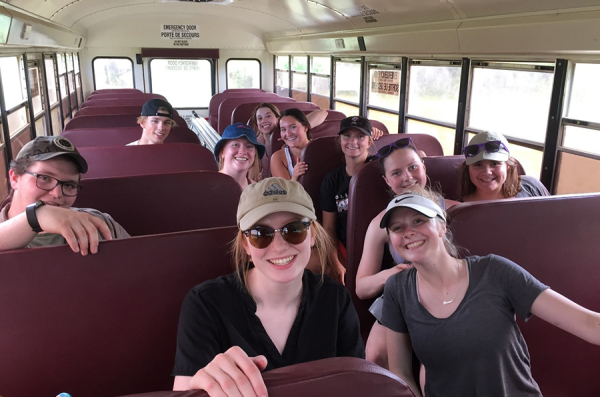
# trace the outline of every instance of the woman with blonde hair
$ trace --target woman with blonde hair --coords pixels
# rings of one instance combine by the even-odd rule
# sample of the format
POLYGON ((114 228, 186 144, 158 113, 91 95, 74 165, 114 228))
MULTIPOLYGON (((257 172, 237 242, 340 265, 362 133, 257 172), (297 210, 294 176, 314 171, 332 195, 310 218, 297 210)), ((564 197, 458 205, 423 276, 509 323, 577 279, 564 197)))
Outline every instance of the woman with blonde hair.
POLYGON ((246 188, 242 194, 237 214, 239 230, 233 245, 235 272, 203 283, 193 288, 184 300, 179 323, 176 357, 173 373, 175 377, 174 390, 204 389, 212 396, 268 395, 260 372, 293 364, 339 356, 364 357, 364 346, 360 335, 358 319, 348 292, 345 287, 326 276, 314 274, 306 269, 313 249, 320 251, 321 270, 325 270, 328 254, 332 248, 327 234, 317 222, 311 198, 299 183, 281 178, 268 178, 246 188))

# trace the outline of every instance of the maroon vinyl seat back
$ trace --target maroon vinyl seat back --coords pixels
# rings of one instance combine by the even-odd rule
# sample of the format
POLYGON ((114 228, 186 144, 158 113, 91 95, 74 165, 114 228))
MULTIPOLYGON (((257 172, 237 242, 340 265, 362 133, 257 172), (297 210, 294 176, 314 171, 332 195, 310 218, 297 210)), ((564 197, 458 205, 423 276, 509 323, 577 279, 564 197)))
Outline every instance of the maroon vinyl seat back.
POLYGON ((167 100, 163 95, 152 93, 97 93, 87 99, 111 99, 116 98, 120 99, 137 98, 146 98, 151 99, 156 98, 160 99, 167 100))
POLYGON ((430 186, 435 190, 442 193, 445 199, 457 200, 461 198, 461 180, 460 167, 464 161, 464 156, 460 155, 454 156, 428 156, 423 159, 430 186))
MULTIPOLYGON (((248 123, 253 114, 253 110, 259 105, 264 102, 271 103, 277 107, 280 111, 296 107, 294 104, 303 103, 306 102, 296 102, 294 99, 285 97, 279 97, 273 100, 255 101, 257 100, 248 101, 238 104, 233 110, 231 114, 231 123, 241 122, 248 123)), ((311 106, 301 105, 301 107, 305 107, 307 112, 319 109, 311 106)))
POLYGON ((181 305, 185 295, 196 284, 232 272, 232 266, 228 256, 229 242, 236 236, 237 227, 224 228, 140 237, 101 243, 97 254, 85 256, 72 252, 68 245, 20 250, 0 253, 0 353, 3 363, 0 367, 2 395, 14 397, 51 396, 67 391, 74 396, 101 397, 172 389, 173 379, 170 375, 174 363, 177 327, 181 305))
POLYGON ((379 161, 372 161, 359 169, 353 176, 350 183, 348 204, 347 229, 347 241, 346 286, 349 290, 360 321, 361 333, 365 341, 375 319, 368 310, 373 300, 361 300, 356 294, 356 276, 363 250, 366 232, 372 219, 386 207, 391 198, 388 187, 383 178, 379 161))
POLYGON ((216 94, 210 99, 208 108, 209 114, 209 118, 208 120, 211 126, 216 130, 218 129, 218 122, 219 108, 222 101, 228 98, 243 98, 241 97, 249 98, 256 97, 256 101, 263 102, 267 102, 271 99, 280 98, 278 95, 270 92, 252 92, 224 92, 216 94))
POLYGON ((319 199, 320 195, 320 187, 325 176, 336 168, 344 164, 344 155, 337 141, 337 137, 323 137, 311 141, 302 152, 300 159, 308 164, 308 169, 306 173, 300 177, 299 181, 313 200, 316 214, 320 222, 322 219, 322 212, 319 199))
MULTIPOLYGON (((466 248, 474 255, 498 254, 514 261, 552 289, 579 304, 594 311, 600 311, 600 295, 597 290, 600 279, 600 267, 597 263, 600 256, 600 246, 597 241, 600 234, 600 193, 582 195, 552 196, 523 199, 500 200, 460 204, 450 209, 450 227, 458 244, 466 248)), ((532 373, 545 397, 560 397, 570 395, 576 390, 578 395, 587 396, 600 395, 600 382, 597 377, 600 366, 600 347, 592 345, 535 317, 526 323, 520 322, 519 326, 525 338, 531 357, 532 373)))
POLYGON ((140 90, 131 88, 127 88, 123 89, 102 89, 96 90, 90 94, 90 98, 91 97, 97 94, 125 94, 140 93, 144 93, 140 90))
MULTIPOLYGON (((293 365, 265 372, 263 376, 270 397, 329 397, 333 396, 356 397, 374 396, 381 397, 411 397, 415 396, 406 384, 393 374, 377 365, 362 359, 347 357, 337 357, 293 365)), ((164 391, 163 392, 147 393, 134 395, 138 397, 207 397, 208 393, 204 391, 178 392, 164 391)))
MULTIPOLYGON (((89 107, 81 109, 75 113, 74 118, 82 116, 101 115, 112 115, 123 114, 130 115, 133 119, 137 120, 141 113, 142 107, 140 106, 107 106, 105 107, 89 107)), ((174 108, 174 114, 179 115, 177 111, 174 108)))
POLYGON ((119 98, 118 97, 109 99, 105 98, 101 98, 97 99, 95 98, 91 98, 85 101, 79 108, 84 108, 92 106, 99 106, 103 107, 110 106, 139 106, 141 110, 141 108, 148 100, 154 97, 141 97, 119 98))
MULTIPOLYGON (((374 142, 375 151, 402 138, 410 137, 417 149, 425 152, 427 156, 442 156, 444 155, 442 147, 439 141, 433 136, 425 134, 389 134, 381 137, 381 138, 374 142)), ((374 125, 373 120, 371 120, 372 124, 374 125)))
POLYGON ((74 206, 84 208, 93 208, 109 214, 133 236, 174 232, 236 225, 236 215, 241 189, 235 180, 227 175, 212 171, 188 171, 190 172, 93 179, 85 179, 81 182, 83 189, 78 196, 74 206))
MULTIPOLYGON (((127 145, 129 143, 141 139, 142 130, 140 126, 125 128, 106 128, 84 129, 76 129, 63 132, 61 135, 67 137, 76 147, 109 146, 127 145)), ((177 143, 187 143, 199 145, 200 143, 199 139, 193 131, 186 127, 173 127, 164 143, 168 144, 177 143)), ((145 145, 148 146, 157 146, 155 145, 145 145)))
POLYGON ((86 179, 158 174, 198 170, 217 171, 217 166, 212 153, 207 149, 199 145, 186 143, 174 143, 166 145, 114 146, 82 147, 78 149, 87 162, 89 167, 87 173, 81 176, 86 179))
MULTIPOLYGON (((132 127, 140 126, 137 123, 137 118, 139 114, 134 115, 126 114, 121 114, 107 115, 104 114, 100 115, 91 115, 75 117, 67 122, 63 131, 66 131, 74 129, 99 128, 109 128, 132 127)), ((183 128, 188 128, 187 124, 181 116, 174 114, 173 119, 178 125, 172 129, 183 128)), ((140 112, 141 108, 137 111, 140 112)))
MULTIPOLYGON (((240 98, 232 97, 233 98, 228 98, 222 101, 219 107, 218 114, 218 127, 217 131, 222 134, 225 128, 232 123, 234 110, 242 104, 250 102, 255 103, 250 112, 249 118, 253 109, 262 102, 270 102, 271 97, 264 100, 260 99, 257 103, 257 98, 239 97, 240 98)), ((276 97, 277 107, 284 106, 284 108, 298 108, 301 110, 318 110, 319 107, 309 102, 295 102, 293 99, 289 98, 276 97)), ((247 119, 243 119, 239 122, 246 122, 247 119)))

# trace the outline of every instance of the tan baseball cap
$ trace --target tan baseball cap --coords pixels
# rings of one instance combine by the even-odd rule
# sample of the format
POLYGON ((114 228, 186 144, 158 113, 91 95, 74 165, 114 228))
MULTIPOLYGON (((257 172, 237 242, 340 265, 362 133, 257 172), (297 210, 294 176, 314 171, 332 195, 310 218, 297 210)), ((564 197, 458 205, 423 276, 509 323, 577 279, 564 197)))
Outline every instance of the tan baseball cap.
POLYGON ((67 156, 72 158, 78 165, 81 173, 86 173, 88 169, 88 166, 86 161, 71 142, 67 138, 59 136, 44 136, 42 137, 38 137, 24 145, 15 158, 17 161, 22 159, 29 158, 35 161, 44 161, 59 156, 67 156))
POLYGON ((265 216, 278 212, 290 212, 315 221, 316 217, 313 203, 311 198, 300 183, 276 177, 271 177, 254 184, 249 185, 242 193, 238 207, 237 216, 237 222, 240 229, 245 231, 249 229, 265 216))

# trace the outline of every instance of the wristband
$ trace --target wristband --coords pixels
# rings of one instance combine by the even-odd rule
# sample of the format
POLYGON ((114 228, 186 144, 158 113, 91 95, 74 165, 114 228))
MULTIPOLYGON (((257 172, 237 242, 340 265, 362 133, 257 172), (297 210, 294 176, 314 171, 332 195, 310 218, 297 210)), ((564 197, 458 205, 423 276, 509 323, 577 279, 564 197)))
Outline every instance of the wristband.
POLYGON ((40 226, 37 218, 36 211, 41 206, 45 205, 45 202, 39 200, 38 202, 31 204, 26 207, 26 214, 27 220, 30 226, 34 232, 38 233, 43 231, 40 226))

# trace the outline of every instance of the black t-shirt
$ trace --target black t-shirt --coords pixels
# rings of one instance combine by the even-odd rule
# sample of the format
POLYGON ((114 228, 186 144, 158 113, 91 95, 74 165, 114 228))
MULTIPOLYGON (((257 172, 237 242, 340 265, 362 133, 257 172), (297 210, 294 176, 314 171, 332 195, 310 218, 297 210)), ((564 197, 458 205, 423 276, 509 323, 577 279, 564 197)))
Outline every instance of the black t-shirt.
POLYGON ((337 213, 336 228, 336 234, 339 241, 346 247, 347 219, 349 186, 351 177, 347 175, 345 170, 346 166, 342 165, 329 173, 325 176, 321 185, 320 194, 320 205, 322 210, 328 212, 337 213))
POLYGON ((235 273, 202 283, 191 290, 184 300, 181 311, 178 330, 175 364, 172 375, 193 376, 200 369, 206 366, 217 355, 226 351, 232 346, 239 346, 250 356, 264 355, 268 361, 267 370, 325 358, 345 356, 364 358, 364 346, 360 334, 358 318, 347 289, 326 276, 321 284, 321 276, 305 271, 303 277, 303 289, 301 303, 282 355, 276 348, 256 315, 256 306, 251 296, 239 281, 235 273))

